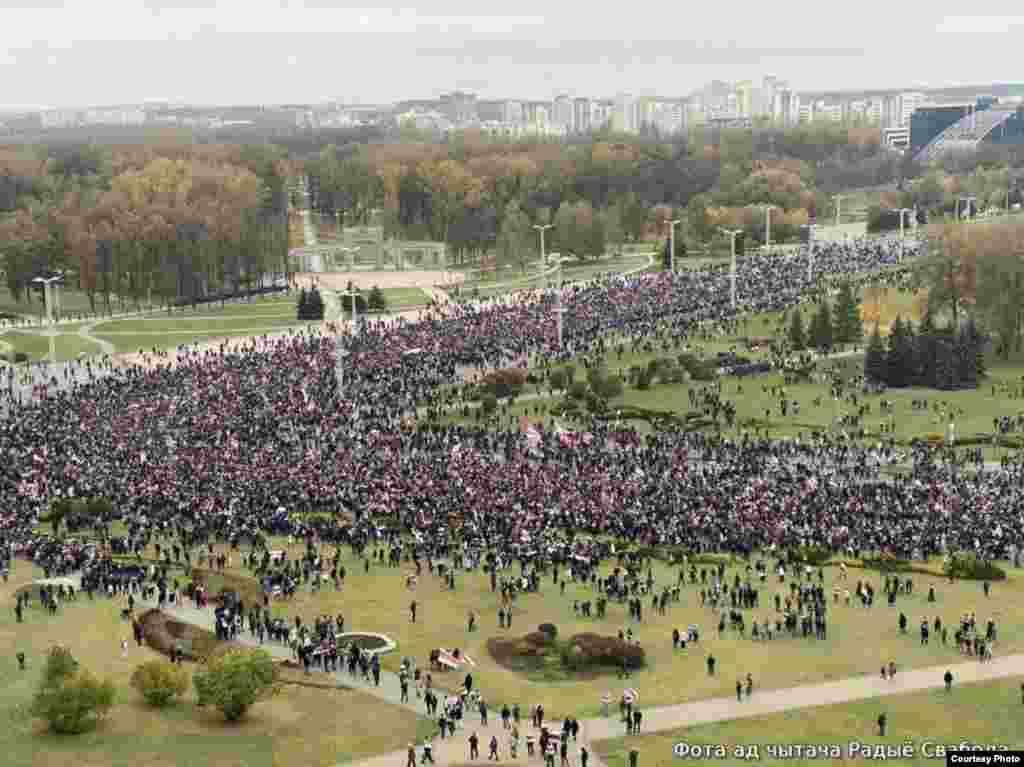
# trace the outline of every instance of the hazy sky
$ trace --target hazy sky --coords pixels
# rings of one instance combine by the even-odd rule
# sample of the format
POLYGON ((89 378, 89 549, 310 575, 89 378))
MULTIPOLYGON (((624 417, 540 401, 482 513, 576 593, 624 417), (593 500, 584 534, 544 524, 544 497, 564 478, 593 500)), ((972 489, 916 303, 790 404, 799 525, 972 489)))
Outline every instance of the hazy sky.
POLYGON ((1013 66, 1024 27, 1024 13, 996 0, 979 3, 985 16, 964 16, 970 9, 952 0, 906 3, 871 0, 840 4, 815 1, 695 3, 649 0, 615 3, 574 0, 502 3, 439 0, 416 7, 375 7, 309 0, 0 0, 0 105, 76 106, 160 99, 201 103, 271 103, 333 100, 375 102, 430 96, 457 88, 492 97, 548 98, 560 92, 609 97, 619 90, 679 97, 714 79, 759 81, 769 73, 788 80, 798 90, 979 84, 1024 79, 1013 66))

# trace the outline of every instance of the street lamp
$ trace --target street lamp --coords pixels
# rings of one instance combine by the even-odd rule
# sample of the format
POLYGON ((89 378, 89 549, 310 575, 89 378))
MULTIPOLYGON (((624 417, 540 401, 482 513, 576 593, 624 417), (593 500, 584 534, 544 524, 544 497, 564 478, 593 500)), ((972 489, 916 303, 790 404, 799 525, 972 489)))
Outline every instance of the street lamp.
POLYGON ((832 196, 835 201, 835 226, 838 227, 840 222, 840 215, 841 201, 846 195, 837 194, 832 196))
POLYGON ((545 243, 544 234, 545 230, 552 228, 552 223, 547 225, 533 225, 533 228, 539 231, 540 235, 540 244, 542 260, 542 264, 546 269, 547 265, 545 247, 545 243))
POLYGON ((352 304, 352 314, 353 332, 358 331, 358 325, 357 304, 356 299, 359 294, 356 290, 352 290, 341 293, 342 297, 350 297, 352 304))
POLYGON ((670 238, 669 249, 670 247, 669 262, 670 270, 674 275, 675 271, 675 264, 674 235, 675 227, 681 222, 680 218, 666 222, 670 225, 670 238))
POLYGON ((818 226, 817 224, 808 224, 808 270, 807 279, 809 283, 813 283, 813 252, 814 234, 818 226))
POLYGON ((904 237, 905 233, 904 225, 905 219, 905 215, 909 213, 914 213, 914 209, 910 208, 901 208, 896 210, 900 218, 900 236, 901 240, 900 255, 900 261, 902 262, 904 253, 905 243, 904 237))
POLYGON ((730 237, 731 243, 731 259, 730 282, 731 303, 734 311, 736 310, 737 306, 736 277, 736 237, 744 231, 739 229, 731 230, 723 229, 720 231, 730 237))
POLYGON ((973 202, 976 206, 977 201, 977 197, 973 195, 959 197, 957 201, 956 216, 958 220, 961 219, 960 204, 966 202, 967 204, 966 211, 967 215, 962 217, 964 217, 970 218, 970 204, 973 202))
POLYGON ((777 208, 776 206, 770 205, 764 205, 766 220, 765 240, 764 249, 769 250, 771 242, 770 240, 771 228, 771 211, 777 208))
POLYGON ((563 319, 564 309, 562 301, 562 264, 563 258, 559 256, 554 256, 553 260, 557 276, 556 282, 555 305, 557 336, 558 350, 563 350, 563 319))
POLYGON ((344 359, 348 356, 350 356, 350 352, 339 347, 337 353, 337 364, 336 368, 339 382, 339 393, 343 392, 344 388, 344 359))

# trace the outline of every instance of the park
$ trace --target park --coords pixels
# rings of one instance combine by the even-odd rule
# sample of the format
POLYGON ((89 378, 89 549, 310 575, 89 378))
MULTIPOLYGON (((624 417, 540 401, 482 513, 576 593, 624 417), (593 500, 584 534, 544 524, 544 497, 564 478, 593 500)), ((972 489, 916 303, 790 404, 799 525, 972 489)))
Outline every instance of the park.
MULTIPOLYGON (((276 243, 253 271, 230 274, 231 235, 198 248, 212 294, 181 297, 157 281, 155 304, 130 270, 120 290, 66 288, 61 318, 39 323, 13 293, 2 301, 9 387, 5 404, 0 650, 7 763, 15 765, 325 765, 469 764, 492 756, 505 762, 640 767, 703 754, 742 762, 746 747, 798 762, 857 748, 913 746, 900 763, 926 763, 940 743, 1019 747, 1024 713, 1024 528, 1019 515, 1024 392, 1015 264, 1020 229, 1015 223, 939 225, 918 236, 830 237, 723 257, 712 251, 673 263, 659 237, 627 247, 594 234, 610 220, 577 205, 551 222, 566 253, 523 253, 521 231, 498 242, 496 260, 461 263, 475 245, 469 234, 441 269, 294 271, 276 243)), ((231 193, 255 198, 256 183, 240 169, 231 193)), ((289 213, 286 234, 254 222, 252 237, 297 236, 289 213)), ((135 256, 125 239, 111 258, 135 256)))

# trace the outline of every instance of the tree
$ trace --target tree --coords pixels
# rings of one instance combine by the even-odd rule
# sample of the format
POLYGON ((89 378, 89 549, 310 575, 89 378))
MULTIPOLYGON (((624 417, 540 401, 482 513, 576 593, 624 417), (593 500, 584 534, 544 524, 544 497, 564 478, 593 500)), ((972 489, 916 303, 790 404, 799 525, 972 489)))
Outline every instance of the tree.
POLYGON ((888 374, 886 360, 886 349, 877 323, 870 337, 865 357, 864 374, 867 380, 876 383, 888 383, 888 374))
POLYGON ((109 680, 99 681, 86 670, 81 668, 66 648, 54 647, 48 656, 42 679, 31 708, 33 715, 47 721, 52 732, 59 734, 78 734, 93 729, 113 705, 115 696, 114 686, 109 680))
POLYGON ((972 355, 974 360, 974 375, 975 383, 979 382, 987 376, 987 367, 985 359, 985 349, 988 339, 981 333, 976 324, 973 317, 970 317, 966 325, 964 331, 972 355))
POLYGON ((325 313, 325 306, 321 295, 318 288, 314 287, 308 292, 306 310, 307 316, 301 319, 317 321, 323 320, 325 313))
POLYGON ((367 304, 369 311, 382 312, 387 311, 387 299, 380 286, 374 285, 369 294, 367 304))
POLYGON ((914 379, 914 355, 912 329, 909 324, 905 324, 901 317, 897 316, 890 329, 886 359, 886 384, 895 388, 902 388, 911 385, 914 379))
POLYGON ((833 330, 830 307, 827 300, 822 300, 812 320, 810 331, 810 340, 814 347, 819 350, 827 350, 832 348, 833 344, 833 330))
POLYGON ((833 320, 834 324, 834 340, 839 343, 858 343, 863 335, 863 328, 857 298, 850 282, 844 282, 840 287, 837 297, 833 320))
POLYGON ((297 302, 297 319, 303 321, 310 318, 310 314, 309 297, 304 287, 300 291, 297 302))
POLYGON ((170 704, 183 695, 188 688, 189 679, 188 674, 181 666, 162 660, 153 660, 142 664, 135 669, 131 678, 131 686, 138 691, 149 705, 156 707, 163 707, 170 704))
POLYGON ((807 340, 801 308, 798 306, 793 309, 793 314, 788 331, 788 338, 791 348, 795 351, 801 351, 805 349, 807 344, 807 340))
POLYGON ((518 201, 512 200, 506 205, 497 244, 498 259, 501 264, 506 265, 516 264, 522 272, 526 272, 528 257, 534 250, 531 244, 529 220, 520 208, 518 201))
POLYGON ((213 705, 223 713, 228 721, 238 721, 253 704, 274 695, 279 691, 278 672, 273 660, 269 654, 260 649, 230 649, 207 660, 202 671, 195 672, 193 679, 199 705, 213 705))

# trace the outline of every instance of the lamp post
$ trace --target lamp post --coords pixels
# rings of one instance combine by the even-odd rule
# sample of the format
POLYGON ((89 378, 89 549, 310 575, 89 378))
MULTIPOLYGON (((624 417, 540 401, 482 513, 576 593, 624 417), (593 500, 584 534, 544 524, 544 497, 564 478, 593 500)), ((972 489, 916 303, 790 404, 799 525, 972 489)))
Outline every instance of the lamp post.
POLYGON ((545 230, 552 228, 553 224, 548 224, 546 225, 533 225, 533 228, 539 231, 540 235, 540 245, 543 268, 547 268, 547 262, 545 248, 545 241, 544 234, 545 230))
POLYGON ((669 259, 669 264, 670 270, 674 275, 675 271, 675 260, 674 235, 675 227, 682 221, 679 219, 675 219, 668 222, 670 229, 670 241, 669 246, 670 250, 669 259))
POLYGON ((771 211, 775 209, 775 206, 771 205, 765 205, 764 208, 766 219, 765 242, 764 247, 767 251, 770 247, 771 241, 770 237, 771 233, 771 211))
POLYGON ((358 251, 358 248, 344 246, 339 248, 339 251, 348 254, 349 260, 349 265, 350 271, 355 271, 355 255, 358 251))
POLYGON ((64 280, 64 273, 56 273, 49 277, 37 277, 32 280, 33 283, 42 285, 44 294, 44 302, 46 310, 47 319, 50 325, 48 333, 49 343, 49 360, 52 365, 56 363, 55 343, 56 327, 57 318, 55 312, 57 290, 64 280))
POLYGON ((900 231, 900 262, 902 262, 905 249, 905 215, 909 213, 912 214, 915 210, 911 208, 901 208, 895 210, 899 213, 900 231))
POLYGON ((337 351, 337 364, 336 368, 339 382, 339 393, 344 391, 344 359, 351 353, 339 347, 337 351))
POLYGON ((732 230, 720 229, 723 233, 730 237, 731 243, 731 259, 730 282, 730 289, 732 309, 735 311, 737 307, 736 272, 736 237, 743 232, 739 229, 732 230))
POLYGON ((352 314, 353 332, 355 333, 358 329, 358 325, 357 304, 356 299, 359 294, 354 290, 348 291, 341 294, 342 296, 351 298, 352 308, 352 314))
POLYGON ((559 351, 563 350, 563 333, 564 329, 563 320, 564 309, 562 301, 562 264, 563 258, 560 256, 552 256, 553 264, 556 269, 556 281, 555 304, 556 322, 557 342, 559 351))
POLYGON ((807 278, 809 283, 813 283, 813 253, 814 233, 818 225, 816 224, 808 224, 808 271, 807 278))
POLYGON ((841 202, 845 195, 835 194, 833 198, 835 202, 835 226, 838 227, 840 222, 840 216, 841 202))

